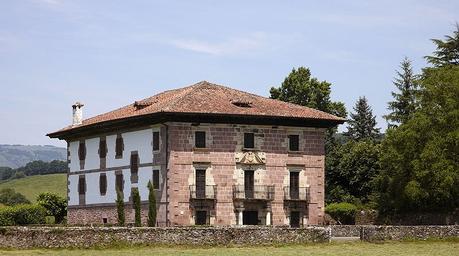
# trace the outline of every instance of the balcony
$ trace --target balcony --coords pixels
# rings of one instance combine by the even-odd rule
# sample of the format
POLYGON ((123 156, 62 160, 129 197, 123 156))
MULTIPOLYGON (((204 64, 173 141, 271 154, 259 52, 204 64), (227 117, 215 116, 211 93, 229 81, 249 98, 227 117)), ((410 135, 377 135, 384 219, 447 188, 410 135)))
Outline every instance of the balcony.
POLYGON ((234 185, 233 188, 233 197, 234 199, 243 200, 264 200, 268 201, 274 199, 274 185, 256 185, 248 189, 243 185, 234 185))
POLYGON ((286 187, 284 187, 284 200, 289 201, 304 201, 309 202, 310 196, 310 194, 309 187, 302 187, 292 188, 288 186, 286 187))
POLYGON ((211 185, 201 186, 191 185, 189 186, 190 192, 190 199, 197 200, 214 200, 216 199, 217 189, 217 185, 211 185))

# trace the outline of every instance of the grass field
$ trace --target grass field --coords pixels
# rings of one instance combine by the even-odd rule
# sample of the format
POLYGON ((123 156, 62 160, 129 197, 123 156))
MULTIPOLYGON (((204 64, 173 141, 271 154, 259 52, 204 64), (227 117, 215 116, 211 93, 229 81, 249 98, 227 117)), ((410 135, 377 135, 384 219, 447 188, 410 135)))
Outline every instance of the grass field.
POLYGON ((459 242, 427 241, 422 241, 418 242, 388 242, 379 244, 358 242, 354 243, 342 243, 320 244, 270 247, 212 247, 207 248, 183 247, 143 247, 112 249, 97 249, 83 250, 79 249, 67 250, 47 250, 43 249, 33 250, 8 250, 0 251, 0 255, 92 255, 102 255, 106 256, 117 255, 123 256, 136 255, 217 255, 221 256, 232 255, 246 255, 255 256, 260 255, 267 256, 271 255, 275 256, 292 255, 327 255, 348 256, 355 255, 359 256, 368 255, 376 256, 385 255, 411 255, 422 256, 427 255, 444 256, 455 256, 459 255, 459 242))
POLYGON ((26 198, 32 202, 35 202, 36 197, 39 193, 44 192, 50 192, 58 194, 65 198, 66 196, 66 189, 67 179, 66 174, 51 174, 47 175, 39 175, 27 177, 24 178, 11 180, 0 184, 0 190, 4 188, 12 188, 16 191, 26 196, 26 198))

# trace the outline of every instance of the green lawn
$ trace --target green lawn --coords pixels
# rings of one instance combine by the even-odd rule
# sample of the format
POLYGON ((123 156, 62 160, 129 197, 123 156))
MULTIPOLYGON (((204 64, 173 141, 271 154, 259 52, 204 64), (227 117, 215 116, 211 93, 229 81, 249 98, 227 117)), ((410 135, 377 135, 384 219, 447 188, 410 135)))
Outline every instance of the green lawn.
POLYGON ((26 198, 32 202, 34 202, 38 194, 44 192, 50 192, 55 193, 65 198, 66 198, 66 190, 67 178, 66 174, 49 174, 47 175, 38 175, 17 179, 11 180, 6 182, 0 183, 0 190, 4 188, 12 188, 16 191, 26 196, 26 198))
POLYGON ((459 255, 459 242, 427 241, 420 241, 418 242, 388 242, 379 244, 358 242, 354 243, 334 243, 271 247, 266 246, 254 247, 232 247, 228 248, 222 247, 197 248, 193 247, 138 247, 115 249, 98 249, 82 250, 78 249, 68 250, 47 250, 43 249, 31 250, 8 250, 0 251, 0 255, 100 255, 109 256, 112 255, 156 255, 217 255, 221 256, 230 255, 246 255, 255 256, 260 255, 267 256, 271 255, 275 256, 290 255, 336 255, 340 256, 349 255, 370 255, 374 256, 385 255, 410 255, 421 256, 428 255, 443 256, 441 255, 454 256, 459 255))

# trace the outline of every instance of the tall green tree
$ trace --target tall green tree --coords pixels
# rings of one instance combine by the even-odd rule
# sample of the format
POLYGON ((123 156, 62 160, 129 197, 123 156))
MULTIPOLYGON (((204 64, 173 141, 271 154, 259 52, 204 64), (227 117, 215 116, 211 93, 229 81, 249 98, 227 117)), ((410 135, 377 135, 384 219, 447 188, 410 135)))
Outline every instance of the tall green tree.
POLYGON ((343 102, 334 102, 330 100, 331 84, 325 81, 320 81, 316 78, 312 77, 309 69, 304 67, 300 67, 297 69, 294 68, 288 76, 284 80, 281 86, 277 88, 273 86, 270 90, 271 98, 304 106, 316 109, 342 117, 346 117, 346 111, 343 102))
POLYGON ((153 227, 155 226, 156 222, 156 198, 154 188, 150 180, 147 185, 149 190, 149 195, 148 199, 149 203, 148 218, 148 226, 153 227))
POLYGON ((390 127, 394 127, 407 121, 417 108, 417 103, 416 96, 418 92, 418 84, 416 75, 413 72, 411 62, 406 56, 402 61, 400 66, 401 70, 397 71, 397 76, 392 83, 397 87, 398 92, 392 92, 392 96, 394 100, 388 103, 388 108, 391 112, 384 117, 388 122, 390 127))
POLYGON ((125 213, 124 200, 124 196, 122 191, 118 188, 116 188, 116 192, 117 198, 116 197, 117 215, 118 225, 120 226, 124 226, 125 224, 125 213))
POLYGON ((451 211, 459 206, 459 65, 449 65, 440 67, 424 69, 420 82, 419 108, 407 122, 394 129, 389 129, 382 144, 381 157, 380 161, 382 170, 378 184, 379 195, 378 200, 382 212, 392 213, 434 211, 451 211))
POLYGON ((430 39, 436 45, 437 49, 434 51, 432 56, 425 56, 426 60, 430 63, 436 67, 439 67, 447 65, 459 65, 459 23, 457 23, 456 28, 452 35, 445 35, 445 40, 437 39, 430 39))
POLYGON ((380 128, 376 128, 376 116, 373 115, 372 110, 367 101, 366 97, 360 97, 356 103, 353 113, 350 113, 350 118, 348 121, 348 123, 346 135, 355 140, 360 140, 369 139, 374 140, 380 138, 380 128))
POLYGON ((132 192, 133 207, 135 214, 135 220, 134 224, 136 227, 140 227, 141 225, 141 201, 139 192, 138 188, 134 188, 133 187, 132 192))
POLYGON ((48 192, 44 192, 39 194, 36 199, 37 203, 38 204, 42 206, 46 209, 48 215, 53 216, 54 216, 55 220, 55 223, 61 223, 64 221, 65 217, 67 214, 67 200, 64 198, 56 194, 48 192))

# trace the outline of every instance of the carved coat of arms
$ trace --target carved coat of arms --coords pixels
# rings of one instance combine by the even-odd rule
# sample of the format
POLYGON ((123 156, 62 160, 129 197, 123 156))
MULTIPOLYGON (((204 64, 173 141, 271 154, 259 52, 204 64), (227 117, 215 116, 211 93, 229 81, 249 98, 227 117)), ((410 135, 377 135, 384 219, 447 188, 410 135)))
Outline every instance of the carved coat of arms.
POLYGON ((266 153, 260 152, 246 151, 248 152, 238 152, 235 157, 236 163, 241 164, 257 165, 264 164, 266 163, 266 159, 265 154, 266 153))

